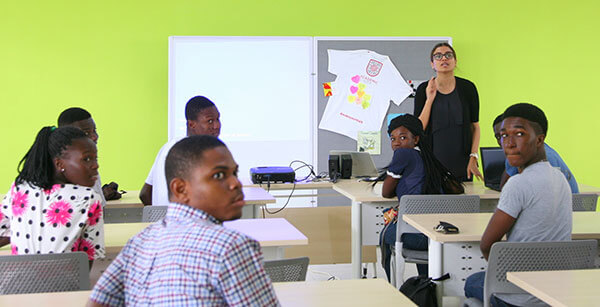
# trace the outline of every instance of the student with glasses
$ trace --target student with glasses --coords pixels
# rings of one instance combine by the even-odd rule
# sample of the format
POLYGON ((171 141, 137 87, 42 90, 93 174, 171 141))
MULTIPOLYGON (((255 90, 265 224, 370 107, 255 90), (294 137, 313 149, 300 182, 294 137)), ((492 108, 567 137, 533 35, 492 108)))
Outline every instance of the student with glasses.
POLYGON ((425 140, 431 147, 436 158, 458 179, 462 181, 471 181, 473 175, 481 180, 482 176, 478 169, 478 151, 480 138, 479 115, 479 99, 476 87, 471 81, 454 76, 454 71, 456 67, 456 54, 453 48, 447 43, 440 43, 435 45, 430 54, 431 66, 436 73, 430 80, 419 85, 416 93, 414 115, 420 119, 425 129, 425 140))

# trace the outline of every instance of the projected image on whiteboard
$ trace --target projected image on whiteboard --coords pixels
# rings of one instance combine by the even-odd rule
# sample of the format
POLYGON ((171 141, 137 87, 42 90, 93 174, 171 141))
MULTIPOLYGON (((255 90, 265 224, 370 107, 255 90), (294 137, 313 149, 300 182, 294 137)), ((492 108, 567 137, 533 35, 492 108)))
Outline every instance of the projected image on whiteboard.
POLYGON ((221 114, 221 139, 228 145, 240 167, 240 177, 247 177, 249 168, 257 166, 286 166, 293 160, 302 160, 312 164, 312 137, 313 131, 311 103, 312 39, 307 37, 276 38, 220 37, 170 37, 169 84, 169 139, 182 137, 186 135, 185 104, 191 97, 198 95, 206 96, 216 104, 221 114))

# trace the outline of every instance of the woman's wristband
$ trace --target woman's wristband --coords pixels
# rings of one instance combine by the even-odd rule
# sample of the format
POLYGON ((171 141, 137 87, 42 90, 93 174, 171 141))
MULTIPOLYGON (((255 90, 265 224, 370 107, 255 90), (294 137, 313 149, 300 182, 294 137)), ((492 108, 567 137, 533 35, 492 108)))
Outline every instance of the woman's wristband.
POLYGON ((472 153, 468 156, 473 157, 477 160, 479 159, 479 155, 476 153, 472 153))

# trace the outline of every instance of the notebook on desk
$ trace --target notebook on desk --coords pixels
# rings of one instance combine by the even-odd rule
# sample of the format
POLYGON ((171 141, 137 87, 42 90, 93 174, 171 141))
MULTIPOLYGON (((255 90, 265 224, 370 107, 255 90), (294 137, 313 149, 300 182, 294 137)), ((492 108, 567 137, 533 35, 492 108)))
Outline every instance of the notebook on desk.
POLYGON ((335 150, 331 150, 329 154, 332 155, 350 155, 352 159, 352 177, 374 177, 378 176, 378 171, 372 158, 370 153, 366 152, 351 151, 335 150))
POLYGON ((484 182, 485 186, 497 191, 500 191, 500 184, 502 175, 505 169, 505 155, 503 149, 500 147, 480 147, 481 157, 481 161, 483 170, 484 182))

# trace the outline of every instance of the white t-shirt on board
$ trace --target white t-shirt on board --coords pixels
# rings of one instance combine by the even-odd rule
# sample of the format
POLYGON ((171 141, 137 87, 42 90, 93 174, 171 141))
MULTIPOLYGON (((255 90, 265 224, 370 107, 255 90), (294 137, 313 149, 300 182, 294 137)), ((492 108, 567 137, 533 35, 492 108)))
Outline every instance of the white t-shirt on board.
POLYGON ((333 50, 328 50, 329 60, 328 71, 338 76, 333 84, 333 94, 329 100, 318 128, 331 131, 345 135, 356 140, 359 131, 379 131, 388 109, 391 99, 397 106, 410 95, 412 90, 406 82, 388 57, 368 50, 355 50, 351 51, 333 50))

